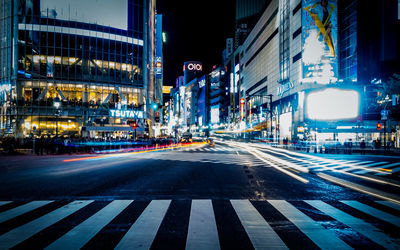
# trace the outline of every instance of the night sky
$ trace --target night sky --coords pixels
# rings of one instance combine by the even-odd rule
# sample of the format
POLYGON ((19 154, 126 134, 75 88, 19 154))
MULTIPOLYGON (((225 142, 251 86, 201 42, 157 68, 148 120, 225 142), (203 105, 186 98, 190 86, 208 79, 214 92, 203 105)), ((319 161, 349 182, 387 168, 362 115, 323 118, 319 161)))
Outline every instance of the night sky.
POLYGON ((209 73, 213 65, 222 65, 222 50, 225 48, 226 38, 234 36, 235 10, 235 0, 157 0, 157 13, 163 14, 163 30, 167 35, 167 42, 164 46, 163 50, 164 56, 164 85, 175 85, 175 81, 176 77, 183 74, 182 70, 183 62, 191 60, 203 62, 203 72, 209 73))

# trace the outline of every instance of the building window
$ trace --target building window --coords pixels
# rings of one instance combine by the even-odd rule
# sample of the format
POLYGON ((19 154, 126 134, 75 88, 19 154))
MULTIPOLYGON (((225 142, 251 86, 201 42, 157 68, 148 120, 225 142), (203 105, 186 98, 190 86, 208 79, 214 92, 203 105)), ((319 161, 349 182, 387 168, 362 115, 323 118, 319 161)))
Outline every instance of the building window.
POLYGON ((280 72, 280 81, 283 82, 287 81, 289 79, 290 59, 290 37, 289 33, 290 25, 290 18, 289 11, 290 1, 288 0, 281 1, 280 14, 280 22, 279 31, 280 35, 279 50, 280 72))

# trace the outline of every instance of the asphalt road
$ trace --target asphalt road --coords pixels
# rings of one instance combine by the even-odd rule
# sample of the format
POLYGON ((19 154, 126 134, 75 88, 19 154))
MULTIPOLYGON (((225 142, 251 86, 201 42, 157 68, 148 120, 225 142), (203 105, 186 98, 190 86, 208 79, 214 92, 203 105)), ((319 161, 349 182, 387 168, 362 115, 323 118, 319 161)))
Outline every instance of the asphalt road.
POLYGON ((0 222, 0 249, 16 246, 22 248, 29 246, 58 248, 108 248, 132 246, 157 249, 181 249, 186 248, 201 249, 242 249, 279 247, 298 248, 329 248, 333 244, 339 248, 400 248, 400 208, 398 195, 400 190, 397 171, 399 159, 394 157, 309 155, 255 145, 221 142, 212 147, 202 145, 162 151, 106 155, 26 156, 2 157, 0 163, 0 222), (61 213, 55 220, 53 213, 61 213), (72 209, 69 213, 62 211, 72 209))

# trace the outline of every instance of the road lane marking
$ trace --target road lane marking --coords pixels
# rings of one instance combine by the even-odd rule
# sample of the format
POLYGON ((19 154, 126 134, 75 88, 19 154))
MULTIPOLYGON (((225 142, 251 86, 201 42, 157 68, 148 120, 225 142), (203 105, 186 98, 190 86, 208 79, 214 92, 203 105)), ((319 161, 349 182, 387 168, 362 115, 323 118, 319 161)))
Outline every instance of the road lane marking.
POLYGON ((395 166, 399 166, 400 164, 400 162, 396 162, 394 163, 393 163, 383 166, 384 167, 387 169, 395 166))
POLYGON ((10 203, 13 201, 0 201, 0 206, 2 206, 10 203))
POLYGON ((353 249, 335 235, 335 233, 331 231, 326 229, 318 223, 316 222, 300 211, 288 202, 283 200, 267 200, 273 206, 298 228, 318 246, 322 249, 328 249, 334 246, 338 249, 353 249))
POLYGON ((247 151, 252 154, 262 161, 263 161, 269 165, 270 166, 292 177, 306 184, 310 182, 308 180, 297 175, 273 163, 262 158, 255 153, 251 151, 247 151))
POLYGON ((400 204, 400 197, 396 195, 389 193, 384 192, 376 189, 371 188, 358 184, 348 181, 322 173, 317 173, 317 176, 321 177, 321 178, 334 183, 351 189, 371 195, 379 198, 382 199, 394 202, 400 204))
POLYGON ((400 204, 395 203, 390 201, 375 201, 378 203, 392 208, 400 211, 400 204))
POLYGON ((382 220, 397 226, 400 227, 400 218, 374 208, 366 205, 357 201, 353 201, 343 200, 341 202, 358 210, 365 213, 382 220))
POLYGON ((210 249, 220 249, 218 234, 214 213, 211 200, 192 200, 187 239, 186 242, 186 249, 190 250, 203 249, 205 250, 210 249))
POLYGON ((72 229, 54 242, 46 248, 47 250, 54 249, 77 249, 81 248, 94 236, 104 227, 109 223, 119 214, 130 204, 132 203, 132 200, 115 200, 86 220, 72 229))
POLYGON ((369 168, 359 171, 355 172, 355 174, 363 174, 374 171, 378 170, 384 166, 375 167, 373 166, 383 165, 389 162, 375 162, 375 163, 363 165, 364 167, 368 167, 369 168))
POLYGON ((43 206, 52 202, 54 201, 33 201, 28 203, 17 207, 6 211, 1 213, 0 214, 0 223, 2 223, 6 221, 26 213, 43 206))
POLYGON ((52 225, 70 215, 89 204, 93 202, 93 200, 83 200, 81 201, 74 201, 45 215, 35 220, 23 225, 8 232, 0 237, 0 249, 8 249, 16 245, 29 238, 35 234, 52 225))
POLYGON ((386 248, 391 249, 398 249, 400 245, 399 244, 400 242, 384 234, 384 232, 377 228, 362 220, 352 216, 338 209, 333 207, 322 201, 318 200, 305 200, 305 202, 329 216, 338 221, 344 224, 380 245, 386 248))
POLYGON ((250 202, 249 200, 230 200, 231 203, 238 217, 255 249, 288 249, 285 244, 278 235, 272 228, 258 212, 250 202))
POLYGON ((169 207, 171 200, 154 200, 150 202, 150 203, 124 236, 118 244, 115 249, 150 249, 152 243, 158 231, 164 217, 169 207))

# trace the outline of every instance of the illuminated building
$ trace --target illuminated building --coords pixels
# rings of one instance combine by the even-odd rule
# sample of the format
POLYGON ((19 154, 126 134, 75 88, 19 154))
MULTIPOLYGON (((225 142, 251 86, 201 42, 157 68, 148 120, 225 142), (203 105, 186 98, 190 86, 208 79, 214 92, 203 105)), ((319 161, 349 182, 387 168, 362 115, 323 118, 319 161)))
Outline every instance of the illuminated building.
MULTIPOLYGON (((264 122, 262 135, 281 141, 285 138, 298 140, 305 138, 313 133, 312 139, 316 139, 316 132, 321 136, 333 140, 342 138, 359 140, 361 137, 369 140, 378 137, 375 122, 380 119, 380 113, 368 113, 367 109, 376 102, 376 96, 369 96, 368 91, 372 81, 383 78, 395 72, 398 61, 398 33, 399 21, 396 14, 397 1, 300 0, 272 0, 268 5, 242 45, 235 53, 239 53, 239 98, 244 98, 247 129, 264 122), (343 111, 336 110, 338 116, 332 114, 330 119, 307 116, 307 99, 315 93, 329 88, 338 88, 342 90, 336 97, 336 101, 350 105, 349 110, 358 112, 350 117, 343 111), (357 103, 345 102, 346 91, 355 90, 360 95, 357 103)), ((315 98, 321 102, 328 102, 328 99, 315 98)), ((330 108, 322 103, 317 108, 330 108)), ((230 76, 234 74, 231 63, 230 76)))
POLYGON ((155 23, 155 0, 126 0, 112 1, 102 0, 98 1, 90 0, 81 1, 71 0, 7 0, 1 1, 1 25, 8 28, 0 31, 1 41, 6 41, 1 47, 0 55, 1 107, 1 129, 4 134, 12 134, 20 138, 34 135, 39 136, 69 135, 97 137, 127 137, 132 130, 128 124, 136 119, 138 126, 138 136, 145 136, 145 130, 154 120, 153 113, 149 109, 149 105, 158 98, 152 68, 145 66, 154 63, 155 49, 154 27, 155 23), (143 113, 143 117, 117 117, 109 110, 132 111, 139 111, 143 113))

